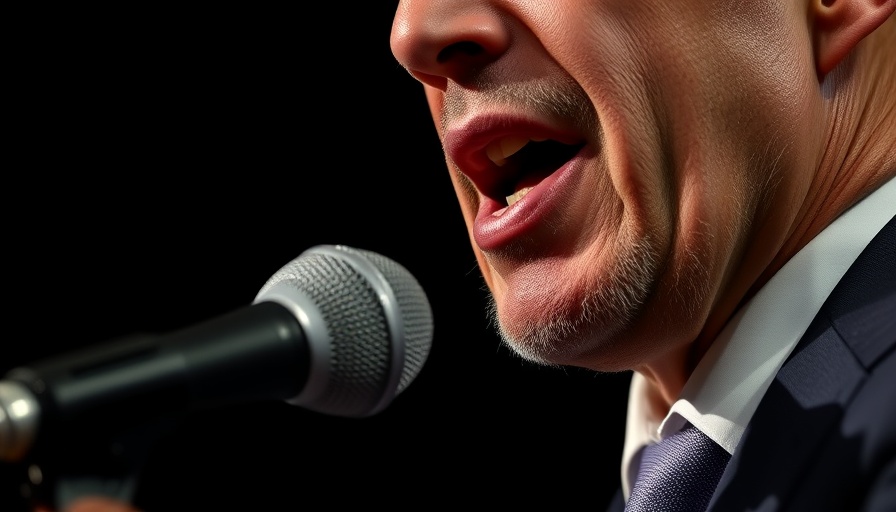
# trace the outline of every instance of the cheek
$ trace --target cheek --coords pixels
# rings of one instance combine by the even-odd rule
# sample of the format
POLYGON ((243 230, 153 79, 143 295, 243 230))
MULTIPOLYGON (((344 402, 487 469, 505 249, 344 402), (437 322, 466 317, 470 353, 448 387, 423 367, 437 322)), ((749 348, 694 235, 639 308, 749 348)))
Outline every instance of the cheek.
POLYGON ((655 10, 649 1, 605 1, 597 5, 585 2, 566 2, 566 4, 586 4, 577 10, 565 12, 555 32, 546 32, 543 39, 555 43, 550 52, 588 95, 597 113, 602 148, 613 187, 626 205, 631 223, 660 213, 669 183, 662 167, 667 163, 668 138, 665 107, 658 100, 664 89, 673 85, 674 77, 656 65, 663 60, 674 70, 678 57, 669 49, 673 36, 664 37, 660 23, 651 20, 665 18, 655 10), (647 205, 641 196, 646 192, 661 194, 650 199, 647 205))

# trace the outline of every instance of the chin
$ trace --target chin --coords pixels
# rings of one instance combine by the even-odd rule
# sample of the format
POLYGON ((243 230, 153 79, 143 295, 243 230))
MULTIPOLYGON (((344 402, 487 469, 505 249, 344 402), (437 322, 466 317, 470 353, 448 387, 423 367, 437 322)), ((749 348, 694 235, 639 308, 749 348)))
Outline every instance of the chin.
POLYGON ((632 346, 625 338, 635 329, 635 321, 642 317, 644 305, 648 299, 650 287, 646 285, 640 286, 625 285, 596 287, 585 297, 574 299, 567 297, 566 304, 555 295, 548 302, 528 303, 502 301, 503 307, 492 297, 489 309, 489 318, 498 331, 502 341, 514 354, 527 361, 547 366, 580 366, 602 371, 619 371, 625 369, 628 358, 626 347, 632 346))
POLYGON ((570 366, 589 368, 597 371, 614 372, 629 368, 625 347, 621 334, 627 330, 628 325, 618 322, 610 323, 602 322, 572 324, 567 321, 559 320, 536 327, 533 326, 520 334, 512 334, 497 319, 496 314, 492 313, 492 321, 496 326, 503 344, 522 360, 543 366, 553 367, 570 366))

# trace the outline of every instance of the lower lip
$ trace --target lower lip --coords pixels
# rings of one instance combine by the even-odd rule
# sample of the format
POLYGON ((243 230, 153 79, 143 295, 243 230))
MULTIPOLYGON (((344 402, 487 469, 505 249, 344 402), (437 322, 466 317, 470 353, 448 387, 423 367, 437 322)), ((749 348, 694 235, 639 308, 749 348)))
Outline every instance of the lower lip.
POLYGON ((532 236, 545 219, 551 216, 565 203, 562 199, 571 196, 577 188, 578 179, 585 164, 583 153, 587 147, 560 168, 537 184, 520 200, 508 207, 504 203, 485 197, 481 197, 480 207, 473 225, 473 236, 480 249, 484 251, 492 251, 501 249, 524 236, 532 236))

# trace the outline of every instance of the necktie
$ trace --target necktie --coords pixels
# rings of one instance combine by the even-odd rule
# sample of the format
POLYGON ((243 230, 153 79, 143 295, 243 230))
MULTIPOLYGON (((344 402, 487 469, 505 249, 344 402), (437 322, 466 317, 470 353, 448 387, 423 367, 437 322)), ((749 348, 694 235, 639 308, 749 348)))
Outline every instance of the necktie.
POLYGON ((699 512, 705 510, 730 457, 729 453, 688 422, 683 429, 658 443, 646 447, 643 451, 640 468, 629 499, 625 508, 625 512, 699 512))

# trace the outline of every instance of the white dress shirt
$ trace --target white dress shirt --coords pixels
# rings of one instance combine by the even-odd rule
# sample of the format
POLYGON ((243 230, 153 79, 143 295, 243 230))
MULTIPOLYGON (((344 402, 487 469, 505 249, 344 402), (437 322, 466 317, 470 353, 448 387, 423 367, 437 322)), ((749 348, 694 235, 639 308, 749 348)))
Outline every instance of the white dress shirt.
POLYGON ((841 215, 788 261, 728 323, 694 370, 677 400, 664 418, 651 413, 646 400, 648 382, 642 375, 635 373, 631 380, 621 474, 623 495, 627 501, 637 475, 639 454, 642 447, 665 438, 681 429, 686 422, 692 423, 729 453, 733 453, 758 405, 777 372, 806 330, 823 303, 849 267, 872 239, 896 213, 896 179, 892 179, 841 215))

